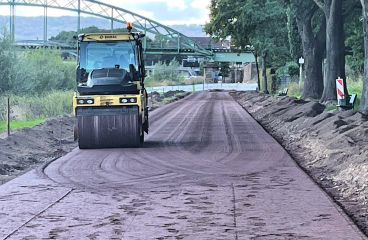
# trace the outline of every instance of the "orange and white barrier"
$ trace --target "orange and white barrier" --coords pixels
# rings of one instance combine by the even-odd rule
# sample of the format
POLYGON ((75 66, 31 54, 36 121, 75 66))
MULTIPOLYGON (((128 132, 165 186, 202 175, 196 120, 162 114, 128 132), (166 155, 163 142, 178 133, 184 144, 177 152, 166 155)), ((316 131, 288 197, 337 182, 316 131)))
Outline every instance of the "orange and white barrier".
POLYGON ((337 98, 338 103, 340 99, 344 99, 344 90, 343 79, 339 79, 341 78, 337 79, 336 78, 336 82, 337 98))

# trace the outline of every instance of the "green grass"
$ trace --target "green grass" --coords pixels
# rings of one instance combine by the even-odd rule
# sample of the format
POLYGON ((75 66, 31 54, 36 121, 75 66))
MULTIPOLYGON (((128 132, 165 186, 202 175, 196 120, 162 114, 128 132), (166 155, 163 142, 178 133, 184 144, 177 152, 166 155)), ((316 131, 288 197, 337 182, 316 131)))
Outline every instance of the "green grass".
POLYGON ((337 106, 335 105, 328 105, 330 106, 326 106, 325 111, 327 111, 336 110, 337 108, 337 106))
MULTIPOLYGON (((362 92, 362 85, 363 87, 362 79, 360 78, 355 81, 353 81, 348 78, 347 84, 348 92, 350 95, 353 94, 357 94, 357 97, 354 105, 354 109, 358 109, 360 104, 360 100, 362 92)), ((297 83, 292 83, 288 85, 288 89, 289 87, 288 96, 293 96, 299 98, 301 97, 301 93, 297 87, 298 87, 297 83)), ((325 111, 328 111, 337 109, 338 108, 334 105, 331 105, 326 107, 325 111)), ((313 101, 318 101, 321 99, 313 99, 313 101)))
POLYGON ((357 98, 354 105, 354 109, 358 109, 360 104, 360 100, 362 93, 363 84, 362 79, 357 80, 359 81, 348 81, 347 85, 348 91, 348 92, 350 95, 355 93, 356 95, 357 93, 357 98))
MULTIPOLYGON (((11 121, 10 124, 10 128, 14 130, 15 129, 17 129, 25 127, 32 127, 40 123, 45 121, 45 119, 34 119, 36 120, 24 121, 11 121)), ((6 131, 7 129, 7 122, 5 121, 0 121, 0 133, 6 131)))
POLYGON ((174 99, 179 96, 183 95, 185 93, 176 93, 175 95, 167 98, 163 98, 162 102, 164 103, 168 102, 173 99, 174 99))

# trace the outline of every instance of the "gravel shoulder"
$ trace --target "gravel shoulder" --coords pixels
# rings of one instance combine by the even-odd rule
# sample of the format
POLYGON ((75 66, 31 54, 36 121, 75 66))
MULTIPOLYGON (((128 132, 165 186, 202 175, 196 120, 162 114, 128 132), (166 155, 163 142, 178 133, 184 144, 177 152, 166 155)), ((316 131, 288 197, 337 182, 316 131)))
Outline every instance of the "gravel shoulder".
POLYGON ((289 153, 304 171, 313 178, 352 219, 361 228, 364 233, 368 235, 368 214, 367 210, 368 198, 368 189, 367 185, 368 171, 368 117, 355 110, 341 111, 336 110, 330 111, 325 111, 325 106, 317 102, 310 102, 287 96, 274 97, 258 92, 253 91, 249 92, 232 92, 231 94, 237 102, 255 118, 289 153))
MULTIPOLYGON (((0 134, 0 185, 19 176, 33 169, 43 165, 56 158, 63 156, 78 146, 77 142, 74 139, 74 134, 73 132, 76 118, 71 114, 48 119, 44 122, 37 125, 31 128, 24 128, 12 130, 9 138, 6 133, 0 134)), ((151 111, 164 105, 182 98, 189 94, 182 91, 170 91, 163 94, 154 92, 148 96, 150 111, 151 111), (180 96, 175 95, 179 93, 184 93, 180 96)))

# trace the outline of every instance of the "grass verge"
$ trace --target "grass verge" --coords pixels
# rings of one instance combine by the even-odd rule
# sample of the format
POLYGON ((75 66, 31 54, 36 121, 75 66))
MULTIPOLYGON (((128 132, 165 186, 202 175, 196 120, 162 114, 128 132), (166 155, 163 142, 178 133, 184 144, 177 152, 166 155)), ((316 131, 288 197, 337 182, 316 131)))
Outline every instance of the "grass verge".
MULTIPOLYGON (((347 87, 349 95, 353 94, 357 94, 357 98, 354 105, 354 109, 358 109, 360 104, 360 100, 362 93, 362 89, 363 85, 362 78, 360 77, 354 81, 349 78, 348 77, 347 83, 347 87)), ((302 93, 303 92, 298 89, 298 84, 296 83, 290 83, 288 86, 289 90, 288 91, 288 96, 293 96, 299 98, 300 98, 302 93)), ((328 111, 337 109, 336 105, 330 105, 326 107, 325 111, 328 111)), ((321 99, 315 99, 312 101, 318 101, 321 99)))
MULTIPOLYGON (((25 127, 32 127, 40 123, 45 121, 45 119, 34 119, 36 120, 24 121, 11 121, 10 124, 10 128, 14 130, 15 129, 17 129, 25 127)), ((7 130, 7 122, 5 121, 0 121, 0 133, 1 133, 7 130)))
POLYGON ((165 103, 169 102, 169 101, 174 99, 186 93, 184 92, 180 92, 182 93, 177 93, 174 95, 170 97, 164 98, 163 98, 162 102, 165 103))

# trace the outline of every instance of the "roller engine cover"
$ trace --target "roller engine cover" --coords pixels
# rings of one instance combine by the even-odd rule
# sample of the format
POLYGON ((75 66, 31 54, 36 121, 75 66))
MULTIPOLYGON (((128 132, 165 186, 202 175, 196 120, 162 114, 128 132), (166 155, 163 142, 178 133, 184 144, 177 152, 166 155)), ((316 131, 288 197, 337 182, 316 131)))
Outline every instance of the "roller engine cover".
POLYGON ((87 82, 87 87, 91 87, 99 85, 99 86, 104 85, 119 85, 124 86, 128 84, 131 80, 129 75, 125 69, 113 68, 105 68, 101 69, 96 69, 90 72, 87 82))
POLYGON ((138 92, 136 83, 132 82, 130 75, 125 69, 113 68, 103 68, 101 69, 96 69, 90 72, 87 81, 85 85, 81 85, 77 87, 78 92, 82 95, 95 94, 116 94, 131 93, 135 94, 138 92))

